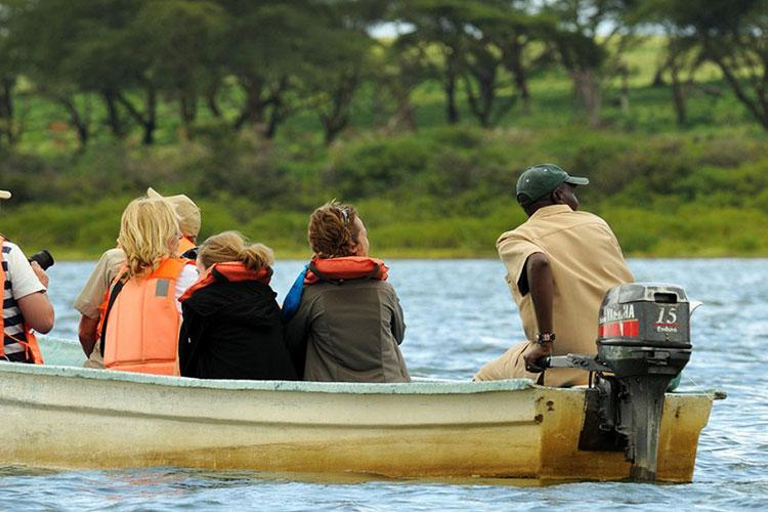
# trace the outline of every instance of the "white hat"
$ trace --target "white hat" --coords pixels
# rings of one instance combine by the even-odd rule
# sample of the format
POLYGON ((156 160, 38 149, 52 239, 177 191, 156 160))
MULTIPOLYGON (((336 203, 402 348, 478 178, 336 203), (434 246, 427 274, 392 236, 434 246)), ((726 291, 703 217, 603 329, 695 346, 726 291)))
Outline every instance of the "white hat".
POLYGON ((147 188, 147 196, 151 198, 163 199, 169 203, 174 209, 179 218, 179 226, 183 235, 197 237, 201 227, 201 215, 200 210, 196 204, 186 195, 162 196, 151 187, 147 188))
POLYGON ((0 199, 10 199, 12 195, 11 192, 4 190, 0 190, 0 199))

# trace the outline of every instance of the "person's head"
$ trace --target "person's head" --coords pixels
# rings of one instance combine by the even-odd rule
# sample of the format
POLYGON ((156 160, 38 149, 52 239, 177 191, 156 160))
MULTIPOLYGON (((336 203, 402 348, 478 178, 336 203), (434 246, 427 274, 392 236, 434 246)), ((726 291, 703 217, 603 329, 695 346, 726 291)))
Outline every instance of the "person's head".
POLYGON ((575 194, 575 187, 579 185, 586 185, 590 182, 587 178, 571 176, 556 164, 538 164, 523 172, 517 182, 516 189, 516 197, 517 201, 529 216, 540 208, 556 204, 566 204, 574 211, 579 209, 579 202, 575 194))
POLYGON ((318 258, 330 258, 350 256, 367 256, 370 247, 365 226, 353 206, 339 204, 334 200, 316 209, 310 217, 308 229, 308 237, 311 249, 318 258))
POLYGON ((173 207, 179 219, 179 226, 183 235, 194 240, 199 234, 201 226, 201 213, 199 207, 187 196, 182 194, 171 196, 162 196, 151 187, 147 188, 147 196, 150 198, 164 199, 173 207))
POLYGON ((203 272, 216 263, 233 262, 242 262, 250 270, 255 272, 274 264, 274 252, 268 247, 259 243, 251 244, 237 231, 226 231, 208 238, 198 247, 198 268, 203 272))
POLYGON ((155 270, 160 264, 162 259, 173 255, 177 250, 181 234, 176 213, 169 203, 162 199, 150 198, 141 198, 131 201, 123 212, 118 243, 125 253, 129 277, 138 276, 155 270))

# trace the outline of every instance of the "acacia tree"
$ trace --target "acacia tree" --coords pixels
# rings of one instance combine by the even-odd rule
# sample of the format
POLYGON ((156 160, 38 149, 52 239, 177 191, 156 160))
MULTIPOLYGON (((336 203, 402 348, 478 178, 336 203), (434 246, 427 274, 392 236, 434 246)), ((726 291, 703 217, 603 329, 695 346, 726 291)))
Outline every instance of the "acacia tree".
POLYGON ((747 109, 750 114, 764 129, 768 130, 768 0, 670 0, 662 11, 665 17, 676 29, 696 39, 705 58, 717 65, 736 97, 747 109))
POLYGON ((4 41, 0 38, 0 147, 5 139, 10 145, 15 141, 14 118, 14 105, 13 98, 16 76, 10 52, 4 41))
POLYGON ((526 48, 534 40, 536 29, 536 17, 528 12, 524 2, 513 0, 490 0, 477 4, 469 14, 469 24, 465 27, 467 44, 465 83, 470 110, 484 128, 493 126, 513 108, 519 96, 523 98, 527 108, 530 97, 528 85, 528 64, 526 60, 526 48), (513 84, 505 84, 503 78, 503 69, 513 76, 513 84), (512 89, 513 93, 505 98, 499 92, 505 88, 512 89))
POLYGON ((668 71, 670 78, 670 87, 677 124, 682 126, 688 123, 687 102, 690 90, 693 85, 695 72, 705 61, 704 55, 696 43, 696 39, 689 35, 681 33, 673 29, 666 30, 667 38, 663 68, 668 71))
POLYGON ((244 99, 237 106, 238 114, 231 124, 238 130, 248 125, 267 138, 272 138, 276 135, 278 127, 294 112, 290 95, 297 85, 296 76, 300 75, 305 65, 304 58, 322 47, 322 42, 313 37, 316 22, 313 2, 309 0, 278 1, 258 0, 244 2, 237 0, 216 0, 226 10, 228 17, 228 27, 222 55, 226 72, 235 77, 244 99))
POLYGON ((423 54, 428 56, 433 48, 439 52, 442 61, 436 70, 442 78, 443 88, 446 99, 446 118, 449 123, 456 124, 460 118, 457 100, 458 86, 465 69, 466 59, 466 30, 470 14, 482 2, 477 0, 402 0, 394 3, 391 18, 395 21, 414 27, 411 32, 400 36, 402 45, 420 47, 423 54))
POLYGON ((20 68, 20 61, 18 53, 12 42, 10 35, 12 20, 16 2, 2 1, 0 5, 0 147, 4 139, 9 144, 14 144, 20 135, 20 128, 17 119, 14 98, 16 82, 20 68))
POLYGON ((539 41, 545 41, 547 36, 552 30, 551 24, 547 18, 535 13, 533 3, 529 0, 499 0, 491 3, 498 9, 496 16, 484 19, 481 29, 493 42, 501 52, 503 66, 513 77, 518 92, 527 109, 530 103, 529 75, 539 67, 546 50, 545 46, 537 52, 532 51, 532 43, 539 41))
POLYGON ((132 26, 132 32, 137 40, 142 41, 141 48, 145 51, 149 69, 148 73, 157 78, 158 87, 178 103, 180 116, 186 132, 190 133, 197 115, 197 103, 202 90, 206 90, 214 79, 217 59, 220 51, 218 44, 226 30, 225 13, 221 7, 209 0, 165 0, 161 2, 148 2, 138 14, 132 26))
POLYGON ((601 122, 601 113, 603 89, 620 68, 622 55, 632 43, 637 41, 633 30, 637 20, 635 11, 637 0, 544 0, 541 14, 550 17, 555 28, 551 35, 551 40, 557 50, 562 65, 568 70, 573 82, 575 96, 586 113, 591 126, 599 126, 601 122))
POLYGON ((468 49, 466 61, 466 70, 463 76, 470 110, 482 127, 487 128, 496 124, 514 106, 516 99, 515 94, 505 100, 499 97, 499 89, 504 85, 500 79, 500 71, 502 67, 502 59, 500 50, 492 44, 486 36, 482 36, 467 43, 468 49))
POLYGON ((373 75, 372 63, 374 43, 367 30, 371 24, 378 21, 381 11, 366 3, 359 3, 354 0, 338 0, 318 6, 312 37, 324 43, 315 51, 305 56, 305 69, 301 76, 301 92, 310 98, 311 107, 316 112, 323 127, 326 144, 331 144, 350 123, 354 98, 362 82, 373 75))
POLYGON ((412 94, 416 87, 428 79, 434 77, 433 68, 427 64, 428 60, 422 47, 403 44, 401 40, 397 39, 390 44, 381 45, 379 53, 374 54, 375 61, 372 67, 374 83, 376 87, 375 100, 377 106, 387 103, 393 103, 391 110, 387 113, 386 130, 391 133, 398 133, 404 130, 413 131, 417 130, 416 115, 417 106, 412 102, 412 94))
POLYGON ((121 138, 126 134, 125 113, 142 127, 144 144, 151 144, 157 121, 157 86, 150 72, 143 40, 137 36, 135 22, 137 13, 141 11, 148 0, 39 0, 35 2, 22 2, 14 35, 25 56, 25 71, 33 77, 40 91, 56 99, 70 113, 70 122, 76 127, 82 145, 88 140, 88 128, 87 101, 78 103, 77 96, 90 93, 101 95, 106 105, 107 123, 115 136, 121 138), (144 110, 134 104, 136 98, 128 92, 136 90, 144 91, 144 110))
POLYGON ((87 106, 91 101, 84 99, 76 77, 69 72, 74 67, 70 60, 75 44, 77 29, 75 16, 79 13, 78 7, 83 7, 83 2, 66 3, 72 9, 62 12, 63 3, 52 0, 36 2, 15 1, 7 10, 10 16, 8 43, 18 54, 19 62, 23 64, 20 70, 33 81, 35 92, 52 100, 64 109, 68 116, 69 123, 76 132, 82 149, 86 146, 91 133, 90 112, 87 106), (45 31, 40 32, 40 27, 45 27, 45 31))

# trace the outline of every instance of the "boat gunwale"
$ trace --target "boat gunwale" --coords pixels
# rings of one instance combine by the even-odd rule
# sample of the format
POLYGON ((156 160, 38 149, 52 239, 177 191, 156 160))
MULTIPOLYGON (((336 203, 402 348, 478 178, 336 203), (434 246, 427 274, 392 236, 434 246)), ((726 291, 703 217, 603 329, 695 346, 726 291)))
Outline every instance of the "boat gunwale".
MULTIPOLYGON (((477 394, 499 392, 524 391, 533 389, 571 393, 583 393, 586 387, 564 388, 555 388, 536 385, 531 379, 512 379, 493 381, 457 381, 441 379, 419 379, 406 383, 365 383, 286 381, 265 381, 243 380, 201 379, 186 377, 156 375, 88 368, 52 365, 34 365, 9 362, 0 360, 0 373, 11 373, 83 379, 112 382, 120 382, 185 389, 206 389, 211 390, 299 392, 333 394, 410 395, 426 395, 477 394)), ((711 400, 720 399, 715 391, 702 389, 678 390, 667 392, 667 395, 707 395, 711 400)))
POLYGON ((11 373, 68 378, 81 378, 89 380, 154 385, 176 388, 190 388, 220 390, 304 392, 336 394, 394 394, 417 395, 471 394, 505 391, 518 391, 538 388, 531 379, 516 379, 478 382, 472 381, 416 381, 408 383, 349 383, 327 382, 288 381, 221 380, 144 374, 109 370, 49 365, 32 365, 0 361, 0 373, 11 373))

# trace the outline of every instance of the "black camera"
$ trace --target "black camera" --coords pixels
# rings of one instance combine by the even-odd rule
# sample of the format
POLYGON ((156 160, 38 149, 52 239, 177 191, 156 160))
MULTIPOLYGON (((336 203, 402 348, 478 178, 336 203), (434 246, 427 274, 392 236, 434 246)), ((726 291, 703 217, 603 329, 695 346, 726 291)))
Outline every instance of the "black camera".
POLYGON ((54 265, 55 261, 49 251, 45 249, 43 249, 29 257, 28 260, 30 263, 34 261, 38 263, 43 270, 46 270, 53 265, 54 265))

